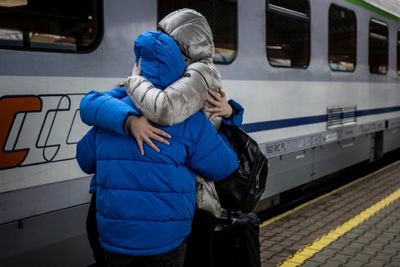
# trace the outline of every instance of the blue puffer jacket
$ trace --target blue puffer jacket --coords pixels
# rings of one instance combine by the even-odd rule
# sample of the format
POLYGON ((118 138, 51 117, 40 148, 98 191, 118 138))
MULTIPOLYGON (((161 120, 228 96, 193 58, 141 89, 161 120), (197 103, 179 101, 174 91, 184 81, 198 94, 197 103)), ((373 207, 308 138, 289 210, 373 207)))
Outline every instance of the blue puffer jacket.
MULTIPOLYGON (((195 203, 195 172, 203 176, 216 181, 226 177, 238 167, 237 158, 233 151, 227 147, 203 113, 197 112, 182 123, 169 127, 158 127, 172 135, 169 146, 159 143, 155 144, 162 150, 158 153, 145 145, 145 156, 141 155, 134 138, 128 135, 122 135, 106 130, 95 127, 88 132, 77 145, 77 159, 80 166, 85 173, 96 173, 97 190, 97 220, 102 248, 110 252, 131 255, 154 255, 167 252, 179 246, 190 232, 195 203)), ((115 115, 114 109, 93 116, 101 115, 103 120, 111 122, 115 115)), ((123 98, 125 112, 137 112, 133 106, 129 98, 123 98)))
POLYGON ((238 167, 236 155, 226 145, 202 112, 197 112, 182 123, 169 127, 159 127, 172 135, 169 146, 157 143, 162 151, 158 153, 147 147, 145 156, 141 156, 133 137, 120 135, 109 131, 94 128, 78 143, 77 158, 82 170, 88 173, 96 172, 97 178, 97 220, 99 229, 101 246, 108 251, 116 253, 132 255, 152 255, 164 253, 171 250, 180 245, 190 232, 193 213, 195 206, 195 172, 215 181, 219 180, 227 176, 238 167))

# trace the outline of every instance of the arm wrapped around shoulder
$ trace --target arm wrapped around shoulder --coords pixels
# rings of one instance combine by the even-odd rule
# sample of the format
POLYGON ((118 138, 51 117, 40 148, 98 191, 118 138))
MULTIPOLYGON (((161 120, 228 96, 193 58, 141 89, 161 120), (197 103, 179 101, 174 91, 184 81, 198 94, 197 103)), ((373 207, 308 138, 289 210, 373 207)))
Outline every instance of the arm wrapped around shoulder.
POLYGON ((183 121, 204 107, 205 103, 205 99, 208 90, 218 90, 221 86, 219 75, 216 69, 208 64, 200 62, 196 62, 188 66, 185 73, 182 78, 171 84, 163 90, 155 87, 147 80, 140 76, 134 75, 128 78, 125 84, 127 93, 131 98, 135 104, 146 117, 150 120, 161 125, 171 125, 179 123, 183 121))
POLYGON ((129 115, 140 115, 137 109, 132 106, 127 104, 120 99, 126 97, 125 89, 122 87, 118 87, 112 90, 103 92, 95 91, 91 91, 82 98, 80 105, 80 115, 83 122, 91 126, 95 126, 113 131, 122 135, 126 135, 125 126, 125 121, 129 115))

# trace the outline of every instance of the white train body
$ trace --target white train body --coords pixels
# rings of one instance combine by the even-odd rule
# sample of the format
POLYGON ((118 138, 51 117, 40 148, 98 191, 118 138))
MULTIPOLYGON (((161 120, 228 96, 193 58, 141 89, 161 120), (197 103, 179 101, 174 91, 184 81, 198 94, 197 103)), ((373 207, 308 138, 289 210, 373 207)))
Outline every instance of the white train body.
MULTIPOLYGON (((400 147, 400 80, 398 62, 400 19, 372 11, 353 3, 363 1, 325 0, 310 0, 310 60, 306 68, 284 68, 271 66, 266 55, 266 1, 226 1, 237 3, 237 47, 234 60, 229 64, 218 64, 228 96, 245 106, 244 128, 256 139, 270 160, 270 173, 260 210, 272 204, 270 200, 279 201, 279 194, 363 161, 374 160, 383 154, 400 147), (357 18, 356 68, 351 72, 333 72, 328 63, 328 9, 333 4, 352 10, 357 18), (371 18, 385 22, 388 29, 389 51, 387 75, 370 74, 368 55, 369 22, 371 18)), ((96 47, 84 53, 69 53, 36 49, 29 51, 20 47, 3 47, 0 39, 0 103, 1 117, 0 143, 3 147, 0 158, 0 266, 24 266, 27 262, 50 266, 56 261, 61 266, 82 266, 91 262, 90 250, 86 241, 84 224, 89 198, 88 189, 89 177, 80 170, 75 158, 76 144, 89 128, 79 120, 79 103, 83 95, 90 90, 108 90, 129 74, 133 64, 132 45, 135 37, 143 31, 156 29, 158 1, 98 1, 103 28, 96 47)))

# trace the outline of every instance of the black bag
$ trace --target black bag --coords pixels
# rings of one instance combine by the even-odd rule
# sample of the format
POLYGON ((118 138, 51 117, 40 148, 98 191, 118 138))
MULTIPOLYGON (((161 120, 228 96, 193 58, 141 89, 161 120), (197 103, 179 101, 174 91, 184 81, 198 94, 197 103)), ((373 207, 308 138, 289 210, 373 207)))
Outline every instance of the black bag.
POLYGON ((234 211, 240 210, 245 213, 250 212, 254 210, 265 189, 268 172, 268 161, 264 154, 261 152, 257 142, 238 127, 226 124, 222 122, 219 129, 227 138, 237 155, 239 162, 239 168, 226 178, 215 183, 218 195, 222 208, 234 211))
POLYGON ((239 212, 233 212, 231 216, 229 211, 227 216, 226 212, 218 220, 218 222, 214 231, 213 256, 213 266, 218 267, 218 266, 241 267, 261 267, 259 232, 259 219, 255 213, 251 213, 247 214, 239 212))

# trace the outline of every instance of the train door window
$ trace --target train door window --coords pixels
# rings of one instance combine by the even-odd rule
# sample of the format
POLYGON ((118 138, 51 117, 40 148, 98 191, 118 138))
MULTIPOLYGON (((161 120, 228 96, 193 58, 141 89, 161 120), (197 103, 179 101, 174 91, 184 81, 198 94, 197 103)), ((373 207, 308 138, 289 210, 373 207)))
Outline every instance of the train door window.
POLYGON ((210 0, 206 1, 202 0, 158 0, 158 20, 160 20, 172 11, 183 8, 191 8, 201 13, 207 20, 213 33, 215 49, 215 55, 213 59, 215 63, 227 64, 231 63, 235 59, 237 51, 237 0, 210 0))
POLYGON ((329 11, 329 39, 328 60, 331 70, 336 71, 344 71, 351 72, 355 70, 356 62, 356 54, 357 32, 356 17, 354 12, 348 9, 335 5, 331 5, 329 11))
POLYGON ((102 1, 98 0, 89 0, 85 1, 77 0, 0 0, 0 48, 12 49, 74 52, 90 52, 99 44, 103 32, 102 19, 102 1))
POLYGON ((400 75, 400 30, 398 30, 397 39, 397 74, 400 75))
POLYGON ((266 29, 266 51, 268 60, 271 65, 277 67, 305 68, 309 65, 310 57, 310 6, 308 0, 267 0, 266 29))
POLYGON ((370 73, 379 74, 387 74, 388 70, 388 27, 386 23, 379 21, 375 19, 371 19, 369 25, 369 63, 370 73))

